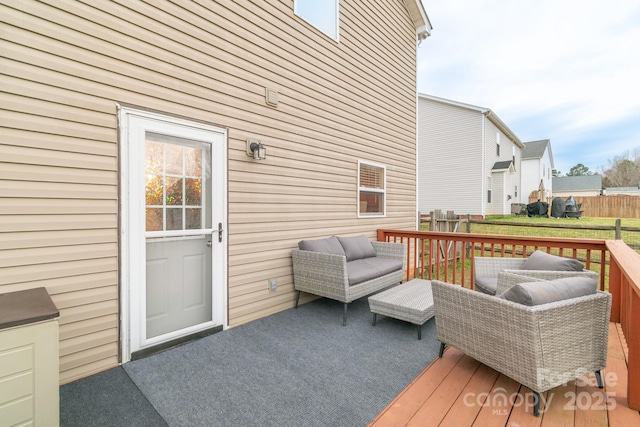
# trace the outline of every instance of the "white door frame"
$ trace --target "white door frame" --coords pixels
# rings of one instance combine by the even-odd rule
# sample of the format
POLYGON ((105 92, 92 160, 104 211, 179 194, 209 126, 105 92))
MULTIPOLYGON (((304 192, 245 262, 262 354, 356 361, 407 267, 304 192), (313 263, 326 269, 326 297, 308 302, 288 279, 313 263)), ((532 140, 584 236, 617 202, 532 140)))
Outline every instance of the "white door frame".
MULTIPOLYGON (((215 230, 213 234, 212 271, 222 271, 223 280, 212 289, 212 310, 215 310, 216 297, 221 298, 220 316, 215 323, 226 328, 228 324, 227 307, 228 293, 227 252, 227 235, 226 231, 227 221, 227 162, 226 158, 227 148, 227 129, 203 123, 125 106, 117 105, 118 127, 120 148, 119 152, 120 162, 120 204, 119 208, 120 228, 120 272, 119 276, 120 286, 120 359, 123 364, 131 359, 132 340, 139 339, 133 335, 132 327, 138 321, 134 318, 138 313, 132 313, 131 308, 136 304, 141 304, 131 284, 134 280, 144 284, 144 269, 132 267, 132 254, 145 253, 144 240, 130 238, 135 233, 144 233, 144 209, 132 209, 132 198, 140 199, 141 195, 131 195, 135 191, 140 191, 131 185, 131 181, 138 182, 144 178, 131 176, 130 164, 135 158, 129 139, 130 121, 132 117, 141 118, 156 122, 160 125, 164 123, 175 125, 191 130, 217 133, 222 135, 222 144, 211 144, 212 168, 222 168, 219 176, 223 176, 222 190, 217 202, 222 204, 222 218, 212 217, 212 225, 215 230), (222 222, 223 226, 222 241, 218 243, 217 222, 222 222), (223 159, 215 164, 215 159, 223 159)), ((212 181, 215 187, 215 176, 212 171, 212 181)), ((144 172, 138 167, 139 174, 144 172)))

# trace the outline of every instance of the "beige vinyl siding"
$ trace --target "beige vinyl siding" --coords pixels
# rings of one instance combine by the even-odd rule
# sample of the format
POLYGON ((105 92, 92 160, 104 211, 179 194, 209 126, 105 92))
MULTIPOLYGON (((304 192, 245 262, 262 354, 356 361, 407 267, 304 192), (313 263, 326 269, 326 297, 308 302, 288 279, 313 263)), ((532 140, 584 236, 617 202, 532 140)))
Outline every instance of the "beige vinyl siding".
POLYGON ((415 228, 415 68, 415 29, 403 2, 340 0, 340 40, 339 44, 293 14, 293 1, 215 2, 204 0, 168 2, 27 0, 0 5, 2 49, 0 137, 0 292, 46 285, 60 311, 60 379, 65 383, 118 364, 119 307, 118 290, 118 151, 117 104, 130 105, 218 125, 228 129, 228 247, 229 325, 238 325, 293 306, 294 294, 289 252, 299 240, 336 234, 365 234, 374 240, 377 228, 415 228), (387 168, 387 218, 357 219, 357 159, 385 164, 387 168), (267 148, 267 159, 256 163, 245 154, 246 138, 260 139, 267 148), (265 105, 265 88, 278 90, 278 107, 265 105), (268 293, 267 279, 278 279, 278 291, 268 293))
POLYGON ((478 111, 439 102, 423 97, 419 97, 419 122, 418 126, 419 150, 419 211, 425 214, 436 209, 453 210, 457 214, 482 214, 483 193, 482 170, 482 125, 483 115, 478 111))

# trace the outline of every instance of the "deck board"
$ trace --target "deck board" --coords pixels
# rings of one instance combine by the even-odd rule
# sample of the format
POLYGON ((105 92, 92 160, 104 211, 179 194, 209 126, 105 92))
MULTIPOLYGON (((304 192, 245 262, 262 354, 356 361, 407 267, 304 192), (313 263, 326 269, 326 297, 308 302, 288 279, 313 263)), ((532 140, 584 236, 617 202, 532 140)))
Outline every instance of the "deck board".
POLYGON ((409 426, 480 426, 484 427, 529 426, 543 427, 558 426, 605 426, 618 427, 640 425, 640 412, 629 409, 627 402, 627 375, 628 349, 619 325, 612 323, 609 329, 607 368, 603 371, 604 389, 597 388, 593 373, 547 392, 541 395, 541 413, 539 417, 532 416, 533 393, 526 387, 465 355, 455 348, 447 348, 443 357, 435 360, 383 411, 370 423, 370 427, 409 426))
MULTIPOLYGON (((520 388, 520 384, 509 378, 496 372, 498 378, 493 387, 489 390, 489 394, 486 399, 481 410, 472 425, 479 427, 496 427, 505 426, 510 415, 512 407, 509 403, 509 397, 515 395, 520 388)), ((485 390, 478 390, 479 394, 485 390)))
POLYGON ((465 388, 455 402, 449 409, 446 416, 442 421, 442 425, 472 425, 486 400, 488 394, 498 379, 499 375, 496 371, 481 363, 475 373, 465 388), (482 394, 478 393, 480 390, 482 394))
POLYGON ((469 382, 481 364, 474 359, 465 355, 451 371, 447 377, 434 392, 429 398, 416 412, 407 425, 413 427, 421 427, 425 426, 438 425, 447 414, 448 410, 452 406, 450 402, 455 401, 469 382))

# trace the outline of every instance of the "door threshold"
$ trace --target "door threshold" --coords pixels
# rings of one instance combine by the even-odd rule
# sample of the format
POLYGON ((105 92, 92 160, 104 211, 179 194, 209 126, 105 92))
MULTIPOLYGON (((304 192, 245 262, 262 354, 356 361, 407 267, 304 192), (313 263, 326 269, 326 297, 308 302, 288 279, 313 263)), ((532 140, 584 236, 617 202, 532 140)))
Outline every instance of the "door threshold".
POLYGON ((184 344, 213 334, 223 330, 223 326, 221 325, 194 333, 165 342, 146 348, 136 351, 131 354, 131 361, 137 360, 184 344))

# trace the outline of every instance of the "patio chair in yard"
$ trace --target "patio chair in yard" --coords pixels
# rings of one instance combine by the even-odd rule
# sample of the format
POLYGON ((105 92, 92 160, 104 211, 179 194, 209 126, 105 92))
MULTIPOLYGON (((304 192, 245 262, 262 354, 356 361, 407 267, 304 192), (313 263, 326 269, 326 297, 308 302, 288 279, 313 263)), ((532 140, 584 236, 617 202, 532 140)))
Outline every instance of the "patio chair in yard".
POLYGON ((566 278, 549 281, 503 272, 499 274, 500 287, 507 287, 501 282, 516 283, 499 296, 493 296, 435 280, 432 281, 437 337, 441 343, 440 358, 446 345, 454 347, 480 362, 509 377, 532 390, 534 394, 534 415, 538 416, 540 412, 540 394, 562 384, 583 376, 590 372, 595 372, 598 385, 602 389, 603 384, 600 372, 606 365, 611 299, 611 295, 597 290, 597 280, 584 276, 566 278))
POLYGON ((527 258, 487 257, 474 257, 474 284, 476 290, 486 294, 493 295, 500 294, 497 289, 498 275, 502 270, 545 280, 552 280, 566 277, 585 276, 597 279, 599 274, 589 270, 584 270, 582 263, 576 259, 560 257, 536 250, 527 258))

